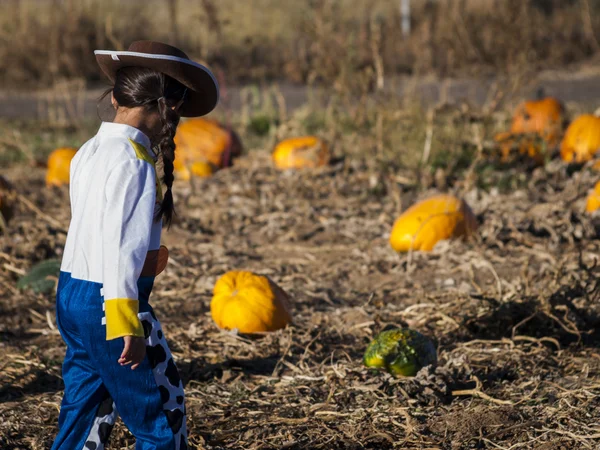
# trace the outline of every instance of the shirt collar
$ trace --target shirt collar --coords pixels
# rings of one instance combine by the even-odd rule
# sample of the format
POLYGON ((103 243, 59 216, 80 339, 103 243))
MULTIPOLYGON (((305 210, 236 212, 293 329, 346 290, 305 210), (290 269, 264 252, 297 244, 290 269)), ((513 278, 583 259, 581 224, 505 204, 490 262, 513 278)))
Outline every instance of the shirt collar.
POLYGON ((156 158, 156 155, 152 149, 150 139, 143 132, 136 128, 128 125, 108 122, 102 122, 98 134, 103 134, 118 135, 134 141, 144 146, 150 155, 156 158))

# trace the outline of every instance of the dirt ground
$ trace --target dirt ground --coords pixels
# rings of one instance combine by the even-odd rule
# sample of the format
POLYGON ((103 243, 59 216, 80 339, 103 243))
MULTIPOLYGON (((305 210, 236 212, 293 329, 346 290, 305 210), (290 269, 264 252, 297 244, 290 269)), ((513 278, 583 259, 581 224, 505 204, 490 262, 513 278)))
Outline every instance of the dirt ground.
MULTIPOLYGON (((556 163, 527 173, 526 187, 502 193, 472 189, 465 196, 481 223, 473 241, 442 242, 429 254, 396 255, 386 241, 397 212, 433 192, 404 191, 397 178, 386 177, 359 161, 347 161, 316 172, 276 173, 263 153, 243 157, 236 166, 191 186, 178 184, 178 221, 163 237, 173 256, 167 269, 158 279, 152 299, 185 382, 191 448, 217 449, 509 449, 562 450, 600 448, 600 313, 597 259, 599 249, 598 222, 583 213, 587 190, 593 185, 595 175, 556 163), (294 325, 263 337, 239 336, 217 329, 208 312, 212 288, 217 277, 231 269, 246 269, 270 276, 293 296, 294 325), (372 336, 389 324, 410 327, 436 339, 439 366, 425 368, 414 378, 397 379, 362 367, 362 355, 372 336)), ((19 203, 17 214, 0 243, 0 449, 48 449, 55 433, 62 389, 61 366, 65 347, 54 325, 53 298, 16 290, 18 275, 40 260, 61 255, 68 219, 68 188, 45 189, 42 171, 22 168, 5 173, 31 204, 19 203)), ((133 440, 120 421, 113 431, 110 448, 132 448, 133 440)))

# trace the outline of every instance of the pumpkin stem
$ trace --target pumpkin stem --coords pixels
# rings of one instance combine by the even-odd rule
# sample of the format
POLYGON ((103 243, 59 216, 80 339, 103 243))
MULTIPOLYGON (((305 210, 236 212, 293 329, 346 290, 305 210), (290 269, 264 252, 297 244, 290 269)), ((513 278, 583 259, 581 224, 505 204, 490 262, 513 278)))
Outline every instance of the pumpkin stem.
POLYGON ((545 96, 545 92, 544 87, 539 87, 536 92, 536 100, 542 100, 545 96))

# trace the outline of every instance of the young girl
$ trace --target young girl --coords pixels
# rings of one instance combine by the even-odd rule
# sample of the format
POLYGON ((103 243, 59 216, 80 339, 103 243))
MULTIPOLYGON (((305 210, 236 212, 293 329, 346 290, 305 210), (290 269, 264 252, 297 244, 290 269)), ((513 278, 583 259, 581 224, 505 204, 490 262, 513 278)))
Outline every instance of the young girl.
POLYGON ((180 116, 200 116, 210 112, 218 102, 218 84, 208 69, 192 61, 180 50, 158 42, 139 41, 132 43, 128 51, 96 51, 96 58, 103 71, 115 85, 110 92, 116 115, 113 123, 102 123, 98 133, 79 150, 71 163, 70 194, 72 217, 65 247, 57 295, 57 324, 67 347, 63 368, 65 388, 59 419, 59 432, 52 448, 64 450, 104 449, 118 413, 136 439, 136 449, 187 449, 186 416, 182 384, 159 323, 148 301, 155 277, 165 267, 168 253, 160 244, 162 222, 169 224, 173 214, 173 165, 175 146, 173 139, 180 116), (156 174, 155 163, 159 156, 162 161, 164 176, 160 181, 156 174))

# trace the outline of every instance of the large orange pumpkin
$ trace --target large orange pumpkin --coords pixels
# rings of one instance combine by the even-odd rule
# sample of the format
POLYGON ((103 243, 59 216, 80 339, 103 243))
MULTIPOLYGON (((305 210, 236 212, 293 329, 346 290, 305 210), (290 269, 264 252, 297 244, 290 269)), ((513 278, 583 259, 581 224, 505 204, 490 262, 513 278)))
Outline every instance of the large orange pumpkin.
POLYGON ((595 185, 593 190, 588 195, 586 203, 586 212, 591 213, 599 209, 600 207, 600 181, 595 185))
POLYGON ((305 136, 294 138, 286 139, 277 144, 272 155, 273 160, 276 167, 283 170, 288 169, 315 168, 328 165, 330 158, 329 148, 326 142, 315 136, 305 136))
POLYGON ((291 322, 291 317, 289 309, 289 297, 285 292, 267 277, 258 275, 248 271, 230 271, 218 279, 215 285, 212 300, 210 305, 212 318, 220 328, 231 330, 236 329, 242 333, 250 333, 274 331, 283 328, 291 322))
POLYGON ((562 159, 567 162, 585 162, 591 160, 600 148, 600 117, 587 114, 578 117, 569 126, 562 141, 560 151, 562 159))
POLYGON ((564 117, 564 107, 556 98, 548 97, 543 99, 523 102, 516 108, 511 125, 510 132, 497 135, 494 139, 500 143, 503 158, 507 159, 513 148, 517 148, 520 154, 526 154, 540 162, 544 159, 541 153, 541 145, 536 141, 536 137, 541 138, 547 146, 555 147, 559 143, 564 117))
POLYGON ((70 183, 70 164, 77 151, 75 148, 58 148, 49 155, 47 163, 46 182, 47 186, 58 186, 70 183))
POLYGON ((435 196, 415 204, 405 211, 396 221, 391 232, 390 243, 393 249, 398 252, 419 251, 431 251, 439 240, 468 236, 477 229, 477 221, 470 207, 463 201, 451 195, 444 194, 435 196))
POLYGON ((175 138, 176 148, 174 166, 175 172, 179 179, 189 180, 192 174, 191 167, 196 161, 211 163, 217 169, 231 166, 234 158, 240 156, 242 152, 241 141, 234 131, 213 120, 201 118, 185 120, 179 126, 175 138))

